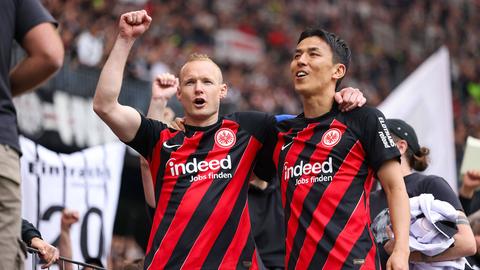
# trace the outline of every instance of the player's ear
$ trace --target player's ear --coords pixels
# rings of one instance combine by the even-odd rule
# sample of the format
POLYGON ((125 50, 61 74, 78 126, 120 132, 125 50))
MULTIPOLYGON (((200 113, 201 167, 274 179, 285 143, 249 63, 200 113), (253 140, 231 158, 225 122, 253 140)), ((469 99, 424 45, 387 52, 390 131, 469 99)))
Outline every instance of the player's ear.
POLYGON ((407 152, 408 147, 408 143, 404 140, 398 140, 396 143, 397 147, 401 154, 402 155, 407 152))
POLYGON ((334 70, 332 76, 334 79, 338 80, 344 77, 346 72, 346 66, 344 64, 338 63, 333 66, 334 70))
POLYGON ((176 96, 179 101, 180 101, 181 97, 181 90, 180 83, 177 87, 176 96))
POLYGON ((220 99, 222 99, 226 97, 228 92, 228 88, 227 84, 223 83, 222 85, 221 83, 220 94, 220 99))

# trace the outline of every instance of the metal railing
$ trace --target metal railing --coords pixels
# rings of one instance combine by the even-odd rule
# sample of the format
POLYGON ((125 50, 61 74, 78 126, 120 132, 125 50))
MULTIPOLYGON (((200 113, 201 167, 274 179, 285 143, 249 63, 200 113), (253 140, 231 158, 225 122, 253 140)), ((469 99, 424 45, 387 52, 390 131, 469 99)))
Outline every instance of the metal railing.
MULTIPOLYGON (((66 266, 66 263, 69 263, 73 265, 72 269, 78 270, 82 269, 86 267, 90 267, 91 269, 98 270, 106 270, 106 268, 101 267, 81 262, 75 261, 71 259, 64 257, 60 256, 56 264, 60 265, 64 270, 66 266)), ((39 264, 40 258, 38 255, 39 252, 38 249, 27 247, 27 251, 32 254, 33 257, 32 262, 32 269, 36 269, 39 264)), ((50 269, 50 266, 49 268, 46 269, 50 269)))

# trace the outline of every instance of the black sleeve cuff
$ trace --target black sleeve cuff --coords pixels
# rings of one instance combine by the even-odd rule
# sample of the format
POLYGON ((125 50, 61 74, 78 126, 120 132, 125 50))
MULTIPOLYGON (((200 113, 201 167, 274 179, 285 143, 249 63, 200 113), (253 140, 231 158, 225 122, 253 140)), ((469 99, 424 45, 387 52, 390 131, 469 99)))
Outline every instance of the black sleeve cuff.
POLYGON ((22 219, 22 223, 21 234, 22 240, 29 246, 31 246, 31 242, 33 238, 37 237, 41 239, 42 239, 40 232, 34 227, 31 223, 24 219, 22 219))

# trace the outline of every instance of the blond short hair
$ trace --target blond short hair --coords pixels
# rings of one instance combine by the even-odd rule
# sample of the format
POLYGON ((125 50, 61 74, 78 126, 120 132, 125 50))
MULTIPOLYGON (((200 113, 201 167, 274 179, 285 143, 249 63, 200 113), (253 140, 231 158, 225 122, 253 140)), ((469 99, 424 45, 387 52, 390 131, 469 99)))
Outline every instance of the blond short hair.
POLYGON ((194 53, 190 54, 186 62, 186 63, 196 61, 210 61, 214 63, 216 63, 206 54, 197 53, 194 53))
POLYGON ((197 61, 208 61, 212 63, 217 67, 219 74, 219 83, 223 83, 223 78, 222 71, 217 63, 210 58, 207 54, 195 53, 191 53, 193 54, 190 54, 187 60, 180 70, 179 78, 182 79, 181 76, 182 71, 186 64, 197 61))

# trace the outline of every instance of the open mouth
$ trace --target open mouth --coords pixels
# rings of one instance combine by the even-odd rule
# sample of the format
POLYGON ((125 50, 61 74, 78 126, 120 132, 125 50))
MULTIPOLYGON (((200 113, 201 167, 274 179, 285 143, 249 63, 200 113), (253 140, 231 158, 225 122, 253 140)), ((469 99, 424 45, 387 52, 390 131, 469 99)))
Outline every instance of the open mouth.
POLYGON ((204 98, 195 98, 194 100, 194 104, 197 106, 203 106, 206 102, 204 98))
POLYGON ((299 72, 295 72, 297 73, 295 74, 297 78, 302 78, 308 75, 308 73, 304 71, 297 71, 299 72))

